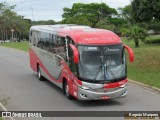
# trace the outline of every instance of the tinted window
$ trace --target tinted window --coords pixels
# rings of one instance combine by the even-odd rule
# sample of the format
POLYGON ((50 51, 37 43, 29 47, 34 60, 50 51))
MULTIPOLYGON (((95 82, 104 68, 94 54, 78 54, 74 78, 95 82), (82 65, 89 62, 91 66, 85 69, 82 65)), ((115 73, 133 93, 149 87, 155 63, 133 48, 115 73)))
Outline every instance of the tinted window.
POLYGON ((37 47, 41 48, 42 49, 46 50, 55 54, 58 55, 66 60, 67 59, 67 55, 66 46, 65 37, 60 36, 55 33, 50 34, 52 33, 50 33, 40 32, 39 35, 40 36, 38 42, 37 47))

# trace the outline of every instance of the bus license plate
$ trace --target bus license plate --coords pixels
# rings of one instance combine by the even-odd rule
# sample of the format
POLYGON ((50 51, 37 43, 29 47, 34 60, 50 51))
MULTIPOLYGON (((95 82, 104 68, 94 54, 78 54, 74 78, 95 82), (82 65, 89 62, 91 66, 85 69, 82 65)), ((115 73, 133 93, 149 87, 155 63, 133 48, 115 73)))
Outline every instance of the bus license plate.
POLYGON ((109 99, 109 96, 101 96, 102 101, 103 100, 105 100, 109 99))

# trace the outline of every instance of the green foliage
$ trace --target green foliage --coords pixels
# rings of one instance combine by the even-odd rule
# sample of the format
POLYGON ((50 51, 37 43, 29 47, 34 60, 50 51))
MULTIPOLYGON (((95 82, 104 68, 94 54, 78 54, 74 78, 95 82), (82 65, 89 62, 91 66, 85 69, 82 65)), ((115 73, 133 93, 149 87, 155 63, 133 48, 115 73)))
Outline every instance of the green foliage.
POLYGON ((75 23, 79 24, 83 23, 91 26, 92 27, 96 27, 97 23, 102 19, 107 18, 111 18, 112 16, 117 14, 117 11, 113 8, 111 8, 107 5, 103 3, 102 4, 94 3, 87 4, 81 3, 74 3, 71 9, 69 8, 64 8, 63 10, 64 12, 62 16, 64 20, 63 19, 64 24, 65 22, 68 23, 75 23))
POLYGON ((160 44, 160 36, 150 36, 146 38, 145 41, 146 44, 160 44))
POLYGON ((57 23, 53 20, 47 20, 49 21, 42 20, 38 20, 40 21, 33 21, 33 23, 31 24, 36 25, 53 25, 57 23))
POLYGON ((135 42, 135 47, 139 47, 139 43, 140 39, 142 41, 144 41, 147 35, 147 31, 144 29, 136 25, 135 25, 133 26, 132 26, 128 35, 129 35, 129 38, 134 40, 135 42))
POLYGON ((123 27, 121 29, 120 27, 120 32, 122 37, 127 37, 130 32, 130 29, 123 27))
POLYGON ((120 18, 108 18, 108 20, 107 18, 108 22, 114 25, 118 28, 124 26, 122 25, 126 24, 126 21, 124 19, 120 18))
POLYGON ((4 3, 0 3, 0 31, 1 29, 0 33, 1 39, 5 41, 7 39, 11 39, 11 29, 14 29, 14 34, 18 35, 17 36, 17 38, 22 39, 22 38, 27 36, 28 38, 29 27, 30 29, 30 23, 26 20, 23 19, 23 16, 21 16, 17 15, 17 13, 13 11, 15 7, 15 5, 12 6, 8 5, 5 1, 4 3))
POLYGON ((100 20, 97 24, 96 27, 103 29, 105 29, 113 31, 115 30, 115 25, 111 23, 107 20, 105 19, 100 20))
POLYGON ((131 33, 130 37, 133 38, 138 39, 144 41, 144 40, 147 35, 146 31, 147 32, 145 29, 144 29, 140 27, 135 25, 136 26, 131 27, 131 33))
POLYGON ((133 17, 136 22, 149 22, 153 19, 157 19, 160 20, 160 0, 133 0, 131 4, 132 9, 132 13, 133 17))
POLYGON ((132 24, 133 23, 132 12, 131 5, 127 5, 123 8, 118 8, 119 12, 119 17, 125 21, 127 25, 128 24, 132 24))
POLYGON ((148 23, 144 23, 146 24, 146 28, 149 30, 151 30, 151 29, 156 31, 160 31, 160 20, 159 20, 153 19, 155 20, 151 20, 148 25, 148 23))
POLYGON ((63 22, 60 23, 69 24, 73 24, 84 25, 91 26, 90 22, 86 19, 82 17, 78 16, 72 18, 68 18, 61 21, 63 22))

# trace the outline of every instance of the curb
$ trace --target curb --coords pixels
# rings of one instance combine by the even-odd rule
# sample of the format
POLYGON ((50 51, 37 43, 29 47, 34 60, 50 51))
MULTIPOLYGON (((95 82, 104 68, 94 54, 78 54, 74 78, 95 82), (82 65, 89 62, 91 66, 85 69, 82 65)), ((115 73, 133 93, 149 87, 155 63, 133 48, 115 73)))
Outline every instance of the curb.
POLYGON ((156 87, 145 84, 140 82, 129 79, 128 78, 129 82, 136 84, 140 86, 142 86, 151 90, 159 94, 160 94, 160 89, 156 87))

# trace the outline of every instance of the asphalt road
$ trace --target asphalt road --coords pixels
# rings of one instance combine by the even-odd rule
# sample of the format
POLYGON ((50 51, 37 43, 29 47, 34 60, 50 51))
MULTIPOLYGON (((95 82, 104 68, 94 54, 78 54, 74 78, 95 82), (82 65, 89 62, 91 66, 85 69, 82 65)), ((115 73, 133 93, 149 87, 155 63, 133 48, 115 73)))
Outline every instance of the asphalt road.
MULTIPOLYGON (((31 70, 29 62, 29 56, 27 52, 25 52, 9 48, 1 47, 0 45, 0 100, 7 100, 5 107, 10 111, 47 111, 156 111, 160 110, 160 95, 150 91, 140 86, 130 83, 128 87, 128 94, 126 98, 117 99, 113 100, 105 101, 87 101, 83 102, 75 100, 68 100, 64 95, 60 89, 53 84, 48 81, 39 81, 37 77, 36 73, 31 70)), ((75 120, 80 118, 71 118, 75 120)), ((99 118, 105 120, 108 118, 99 118)), ((62 118, 65 119, 71 119, 69 118, 62 118)))

